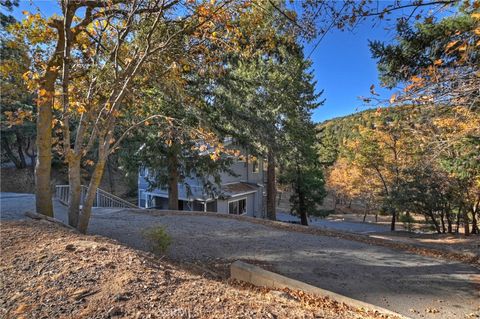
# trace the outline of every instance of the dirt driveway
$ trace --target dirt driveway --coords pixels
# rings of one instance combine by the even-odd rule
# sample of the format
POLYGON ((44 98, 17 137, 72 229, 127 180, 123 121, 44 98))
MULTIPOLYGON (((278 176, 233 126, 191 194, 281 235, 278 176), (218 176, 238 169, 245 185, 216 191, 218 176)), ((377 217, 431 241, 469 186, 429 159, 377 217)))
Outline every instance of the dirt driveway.
MULTIPOLYGON (((336 238, 282 230, 246 221, 210 216, 177 215, 173 214, 155 215, 152 211, 110 210, 95 210, 93 216, 89 232, 113 238, 130 246, 141 249, 148 249, 149 245, 142 234, 145 229, 158 225, 164 225, 174 241, 168 252, 169 257, 175 260, 192 262, 196 260, 207 261, 217 258, 224 260, 247 259, 271 265, 277 272, 347 296, 375 304, 414 318, 474 318, 480 316, 479 275, 478 269, 472 266, 460 263, 444 261, 372 245, 336 238)), ((21 212, 5 214, 7 210, 12 211, 16 205, 7 199, 2 199, 2 217, 17 218, 22 217, 21 212)), ((25 208, 27 198, 23 198, 22 208, 25 208)), ((57 217, 64 219, 64 212, 60 212, 57 217)))

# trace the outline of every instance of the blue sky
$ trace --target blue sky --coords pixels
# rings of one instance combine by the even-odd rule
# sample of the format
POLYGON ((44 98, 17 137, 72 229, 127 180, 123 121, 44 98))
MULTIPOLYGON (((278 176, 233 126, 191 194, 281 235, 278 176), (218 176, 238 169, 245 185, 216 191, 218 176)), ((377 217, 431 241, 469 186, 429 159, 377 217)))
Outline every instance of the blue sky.
MULTIPOLYGON (((357 98, 360 96, 370 96, 370 86, 374 84, 378 93, 385 98, 390 97, 392 93, 386 89, 382 89, 379 84, 376 63, 371 57, 368 45, 368 40, 392 41, 394 35, 392 31, 385 30, 383 26, 373 26, 370 22, 366 22, 353 31, 345 32, 336 30, 332 31, 325 36, 311 56, 313 63, 314 72, 317 83, 317 90, 324 90, 323 96, 326 100, 324 105, 318 108, 314 113, 313 119, 317 122, 349 114, 366 109, 365 105, 357 98)), ((306 44, 304 52, 308 56, 316 42, 306 44)))
MULTIPOLYGON (((394 32, 384 30, 385 25, 374 26, 369 22, 365 22, 353 31, 344 31, 333 30, 325 36, 311 56, 318 91, 324 90, 322 97, 326 99, 325 104, 317 109, 313 115, 313 121, 319 122, 336 117, 342 116, 366 109, 366 108, 358 98, 360 96, 368 96, 370 86, 374 84, 378 93, 383 97, 388 98, 391 94, 388 90, 381 90, 378 80, 378 75, 375 62, 371 57, 368 45, 368 40, 375 40, 392 41, 394 32)), ((20 7, 14 10, 13 14, 18 20, 23 17, 22 10, 36 11, 37 6, 47 16, 59 11, 57 1, 20 1, 20 7)), ((305 45, 305 55, 308 56, 316 42, 315 40, 305 45)))

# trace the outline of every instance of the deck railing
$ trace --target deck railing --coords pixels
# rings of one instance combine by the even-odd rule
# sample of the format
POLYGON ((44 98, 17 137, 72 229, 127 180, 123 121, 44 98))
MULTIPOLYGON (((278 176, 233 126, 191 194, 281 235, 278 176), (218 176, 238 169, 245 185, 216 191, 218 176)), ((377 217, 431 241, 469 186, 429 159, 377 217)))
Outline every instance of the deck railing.
MULTIPOLYGON (((102 207, 109 208, 107 207, 118 208, 138 208, 137 206, 119 197, 105 191, 97 187, 96 195, 94 200, 93 207, 102 207)), ((58 200, 63 204, 68 205, 69 199, 69 185, 56 185, 55 193, 58 200)), ((80 202, 82 206, 83 205, 88 189, 89 188, 83 185, 81 187, 81 198, 80 202)))

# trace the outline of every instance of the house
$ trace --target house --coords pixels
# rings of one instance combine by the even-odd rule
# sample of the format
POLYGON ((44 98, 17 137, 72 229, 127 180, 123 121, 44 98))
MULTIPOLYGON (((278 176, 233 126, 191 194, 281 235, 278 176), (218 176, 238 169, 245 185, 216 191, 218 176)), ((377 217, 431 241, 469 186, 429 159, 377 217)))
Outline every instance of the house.
MULTIPOLYGON (((179 183, 179 210, 214 212, 244 215, 255 217, 264 217, 265 188, 266 176, 265 165, 262 160, 255 160, 248 156, 244 156, 236 158, 229 168, 233 174, 226 172, 220 173, 220 177, 221 183, 214 192, 208 191, 205 188, 201 178, 187 178, 183 183, 179 183)), ((140 170, 138 181, 139 206, 145 208, 168 209, 168 190, 165 188, 160 188, 149 190, 149 184, 147 180, 149 172, 148 168, 140 170)))

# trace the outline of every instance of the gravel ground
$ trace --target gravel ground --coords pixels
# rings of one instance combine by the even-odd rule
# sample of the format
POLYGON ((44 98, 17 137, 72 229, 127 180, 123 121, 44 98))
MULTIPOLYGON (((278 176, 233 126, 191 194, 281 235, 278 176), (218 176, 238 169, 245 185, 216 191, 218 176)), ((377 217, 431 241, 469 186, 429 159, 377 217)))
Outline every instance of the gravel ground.
MULTIPOLYGON (((363 223, 346 221, 340 220, 324 219, 312 217, 309 221, 309 226, 327 229, 333 229, 343 231, 363 234, 374 233, 389 232, 391 228, 387 225, 382 225, 371 223, 363 223)), ((277 219, 282 221, 297 222, 299 223, 300 221, 299 217, 284 213, 277 213, 277 219)))
MULTIPOLYGON (((144 230, 162 224, 173 239, 173 243, 169 249, 168 256, 174 260, 191 262, 199 260, 208 263, 216 259, 228 260, 245 259, 269 265, 276 271, 285 275, 353 298, 372 303, 414 318, 480 318, 479 271, 476 267, 456 262, 449 262, 363 243, 330 237, 281 230, 249 222, 208 216, 174 215, 157 216, 148 211, 134 212, 127 210, 115 211, 102 209, 94 211, 89 232, 113 238, 135 248, 149 249, 149 244, 142 235, 144 230)), ((7 210, 12 210, 17 205, 11 200, 2 198, 2 220, 7 210)), ((58 218, 64 219, 64 211, 59 211, 58 218)), ((6 216, 22 216, 18 214, 6 214, 6 216)))
POLYGON ((294 291, 277 291, 255 288, 237 283, 213 280, 201 272, 157 258, 147 253, 132 249, 100 236, 84 236, 48 221, 9 221, 2 224, 0 271, 2 282, 0 286, 0 317, 5 319, 22 318, 102 319, 113 318, 266 318, 313 318, 335 319, 339 317, 347 319, 380 319, 385 317, 349 307, 330 299, 311 296, 294 291))

